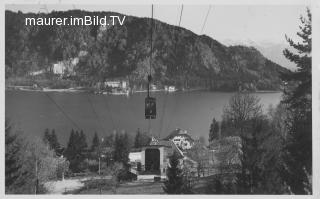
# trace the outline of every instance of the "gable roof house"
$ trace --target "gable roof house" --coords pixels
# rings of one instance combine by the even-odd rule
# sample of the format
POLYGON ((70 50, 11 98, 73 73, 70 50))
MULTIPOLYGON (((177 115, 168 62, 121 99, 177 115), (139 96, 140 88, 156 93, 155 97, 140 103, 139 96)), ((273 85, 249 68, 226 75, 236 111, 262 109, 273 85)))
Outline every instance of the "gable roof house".
POLYGON ((164 140, 168 141, 170 140, 174 142, 179 148, 179 149, 184 150, 191 149, 194 144, 194 141, 191 136, 190 136, 186 130, 183 130, 179 128, 177 128, 168 135, 164 140))
POLYGON ((158 176, 162 178, 166 178, 166 171, 169 164, 169 158, 173 153, 177 153, 181 159, 184 157, 183 153, 172 140, 160 140, 153 137, 149 145, 139 148, 132 149, 129 154, 129 162, 131 166, 131 172, 137 175, 137 179, 142 178, 148 175, 158 176))

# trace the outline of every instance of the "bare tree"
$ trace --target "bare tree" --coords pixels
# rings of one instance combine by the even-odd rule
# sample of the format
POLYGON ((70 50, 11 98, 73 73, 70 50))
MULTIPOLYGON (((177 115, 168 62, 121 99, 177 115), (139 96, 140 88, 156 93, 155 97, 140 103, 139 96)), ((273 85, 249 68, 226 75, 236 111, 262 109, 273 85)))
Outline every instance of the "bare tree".
POLYGON ((257 96, 247 93, 240 93, 240 92, 231 97, 231 98, 228 105, 224 108, 223 119, 225 120, 232 121, 236 128, 240 128, 241 129, 245 122, 253 118, 257 118, 257 117, 262 115, 262 107, 260 104, 260 100, 257 96))

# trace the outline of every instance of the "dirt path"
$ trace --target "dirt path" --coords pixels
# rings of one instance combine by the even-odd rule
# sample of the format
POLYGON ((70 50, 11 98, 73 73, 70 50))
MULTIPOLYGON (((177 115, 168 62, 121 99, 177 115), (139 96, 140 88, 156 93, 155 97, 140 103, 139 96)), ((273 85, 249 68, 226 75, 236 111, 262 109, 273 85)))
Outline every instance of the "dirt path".
POLYGON ((50 181, 46 183, 45 184, 46 189, 48 190, 48 194, 62 194, 68 191, 71 191, 79 189, 84 186, 84 181, 98 179, 111 179, 111 176, 104 176, 102 177, 96 176, 92 177, 85 177, 81 178, 67 179, 59 181, 50 181))

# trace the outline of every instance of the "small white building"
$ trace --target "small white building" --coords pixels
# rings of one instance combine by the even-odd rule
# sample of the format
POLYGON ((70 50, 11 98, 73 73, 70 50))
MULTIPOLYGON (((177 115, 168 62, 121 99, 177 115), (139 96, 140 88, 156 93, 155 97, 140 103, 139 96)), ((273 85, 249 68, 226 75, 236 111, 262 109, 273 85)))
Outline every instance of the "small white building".
POLYGON ((74 71, 74 67, 78 64, 79 60, 79 58, 77 57, 69 61, 60 61, 54 64, 53 63, 52 71, 54 74, 61 75, 69 74, 73 75, 75 73, 74 71))
POLYGON ((63 74, 65 69, 65 64, 64 66, 63 62, 60 62, 53 64, 53 68, 52 71, 55 75, 56 74, 62 75, 63 74))
POLYGON ((133 151, 129 153, 129 158, 130 162, 137 162, 135 163, 140 162, 141 162, 142 156, 141 152, 139 151, 133 151))
POLYGON ((30 72, 29 75, 33 76, 40 75, 46 72, 43 68, 42 70, 34 71, 30 72))
POLYGON ((107 80, 104 82, 104 86, 106 87, 115 88, 119 88, 125 90, 128 88, 128 81, 126 80, 122 80, 123 79, 119 80, 107 80))
POLYGON ((164 140, 171 140, 182 150, 184 150, 191 149, 194 143, 194 141, 190 135, 188 134, 186 130, 184 130, 177 128, 177 129, 170 133, 164 140))

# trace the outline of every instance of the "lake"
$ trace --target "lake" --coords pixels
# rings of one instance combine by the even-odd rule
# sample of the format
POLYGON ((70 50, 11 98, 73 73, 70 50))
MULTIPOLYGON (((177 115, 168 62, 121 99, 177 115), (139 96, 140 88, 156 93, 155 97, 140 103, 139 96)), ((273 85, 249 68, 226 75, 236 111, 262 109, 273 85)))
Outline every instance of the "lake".
MULTIPOLYGON (((167 135, 176 128, 181 128, 187 130, 194 139, 203 136, 207 139, 212 118, 221 119, 223 108, 227 104, 229 99, 234 93, 222 92, 211 92, 201 91, 168 93, 160 92, 155 92, 150 95, 157 97, 157 118, 149 121, 144 119, 144 99, 147 93, 136 93, 129 97, 125 96, 101 95, 96 95, 85 93, 46 92, 50 97, 49 99, 44 92, 20 91, 15 91, 7 90, 5 93, 5 110, 6 118, 9 118, 16 128, 22 130, 28 137, 41 136, 46 128, 55 129, 60 143, 64 145, 67 143, 71 129, 77 129, 76 125, 83 130, 87 136, 88 144, 91 144, 92 137, 95 131, 101 136, 109 134, 116 130, 124 130, 133 135, 139 127, 142 131, 149 131, 153 135, 163 137, 167 135), (64 114, 50 98, 51 98, 64 110, 64 114), (69 120, 65 114, 72 119, 69 120), (70 121, 74 120, 75 125, 70 121)), ((281 99, 281 93, 271 92, 264 93, 255 93, 261 100, 265 112, 269 105, 277 105, 281 99)))

